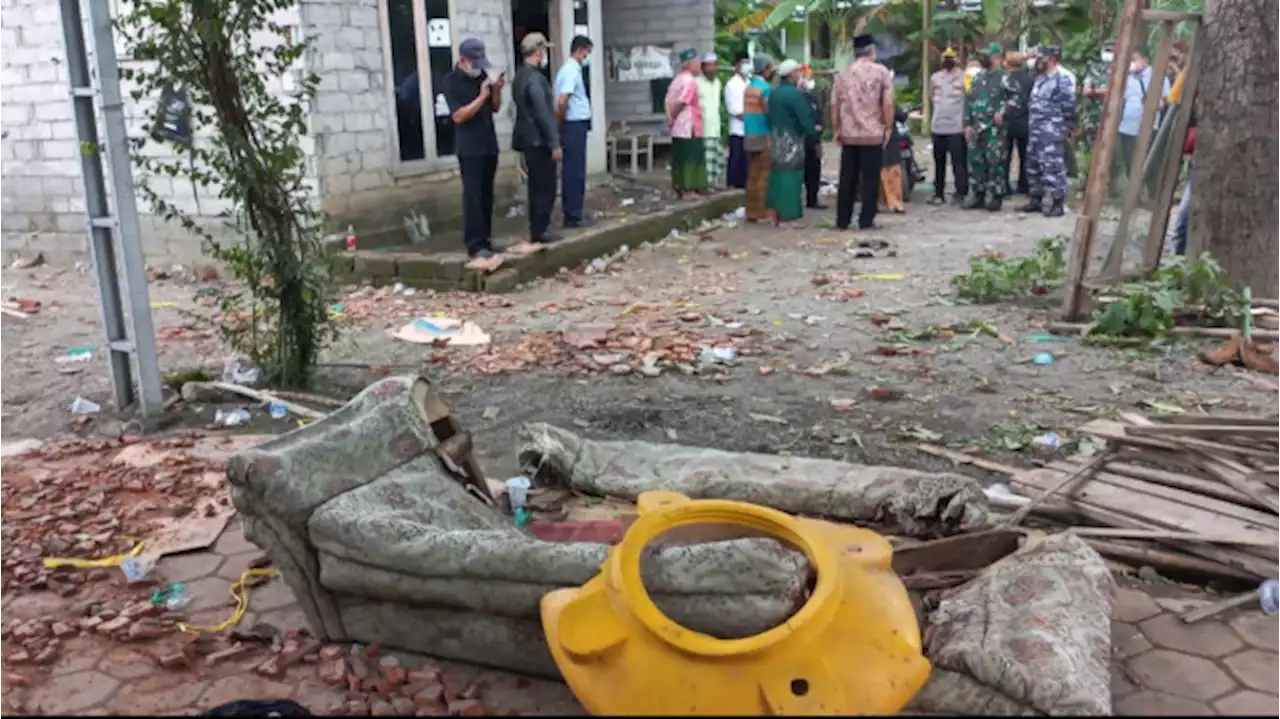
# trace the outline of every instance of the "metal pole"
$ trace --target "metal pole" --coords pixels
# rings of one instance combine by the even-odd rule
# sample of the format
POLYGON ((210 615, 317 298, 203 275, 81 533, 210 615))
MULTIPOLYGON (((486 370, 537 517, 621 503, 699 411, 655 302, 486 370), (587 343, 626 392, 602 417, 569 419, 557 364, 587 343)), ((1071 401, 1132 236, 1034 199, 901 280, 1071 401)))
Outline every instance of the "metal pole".
POLYGON ((94 43, 95 71, 101 87, 102 112, 106 131, 105 149, 110 163, 111 187, 117 214, 112 216, 102 166, 102 150, 95 115, 95 96, 79 0, 60 0, 71 93, 78 135, 93 257, 100 297, 100 315, 104 329, 117 408, 124 409, 137 401, 144 417, 163 412, 163 400, 135 198, 108 0, 87 0, 94 43), (120 285, 122 273, 127 289, 127 318, 120 285), (133 384, 133 366, 136 365, 138 387, 133 384))
POLYGON ((931 101, 929 52, 931 45, 931 8, 932 0, 921 0, 922 14, 922 59, 921 63, 922 73, 921 95, 922 107, 922 131, 927 137, 930 131, 931 123, 930 115, 931 111, 931 101))

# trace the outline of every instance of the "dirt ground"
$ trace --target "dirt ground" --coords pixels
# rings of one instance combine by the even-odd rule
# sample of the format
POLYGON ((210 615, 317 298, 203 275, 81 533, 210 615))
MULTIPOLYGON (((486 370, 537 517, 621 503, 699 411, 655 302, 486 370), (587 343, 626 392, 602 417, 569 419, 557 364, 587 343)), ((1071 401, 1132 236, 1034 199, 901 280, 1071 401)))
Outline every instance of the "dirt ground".
MULTIPOLYGON (((390 288, 345 288, 339 301, 345 339, 328 351, 314 391, 343 400, 382 375, 419 371, 432 378, 473 436, 483 471, 498 479, 515 474, 514 439, 522 422, 543 420, 598 438, 626 438, 944 470, 951 464, 916 449, 919 440, 976 449, 988 457, 1026 465, 1049 454, 1031 440, 1052 430, 1061 438, 1061 453, 1075 452, 1074 426, 1119 411, 1255 411, 1276 406, 1275 378, 1198 363, 1193 343, 1140 351, 1095 347, 1045 336, 1043 325, 1057 316, 1057 296, 978 307, 951 301, 949 283, 975 253, 1027 254, 1043 236, 1069 234, 1075 219, 1019 215, 1014 201, 1001 214, 927 206, 928 189, 920 187, 904 215, 882 215, 876 234, 829 230, 833 209, 809 214, 810 228, 793 232, 740 224, 700 235, 686 232, 500 296, 397 292, 390 288), (389 332, 420 316, 446 316, 474 322, 493 337, 487 348, 444 348, 395 340, 389 332), (856 242, 870 236, 888 241, 897 254, 855 259, 856 242), (1053 353, 1052 365, 1031 362, 1038 352, 1053 353), (976 321, 1000 336, 968 330, 976 321), (717 349, 729 362, 701 358, 717 349)), ((4 448, 23 438, 122 433, 126 426, 111 410, 110 378, 101 352, 91 362, 59 362, 71 349, 102 344, 92 276, 71 267, 43 267, 0 274, 5 297, 41 302, 35 315, 1 321, 4 448), (69 412, 77 395, 100 403, 104 410, 85 419, 69 412)), ((1219 643, 1161 636, 1172 619, 1143 590, 1117 606, 1112 629, 1118 657, 1112 690, 1117 714, 1210 713, 1265 714, 1275 708, 1275 619, 1231 617, 1199 626, 1219 643)), ((192 671, 162 670, 142 651, 84 631, 46 669, 23 668, 29 684, 19 698, 31 711, 109 713, 191 712, 231 699, 291 696, 321 711, 392 713, 385 704, 351 704, 352 693, 317 679, 316 668, 303 664, 269 680, 260 654, 192 671)), ((209 295, 222 281, 166 267, 150 285, 162 370, 174 374, 205 366, 217 374, 230 354, 209 317, 209 295)), ((210 550, 166 559, 160 570, 166 581, 190 583, 197 598, 190 609, 215 620, 226 615, 226 585, 260 553, 232 526, 210 550)), ((535 713, 573 712, 576 705, 563 685, 493 673, 493 707, 535 713)), ((163 426, 209 427, 218 408, 244 407, 254 420, 230 432, 281 433, 297 425, 249 403, 177 407, 163 426)), ((291 596, 277 579, 253 594, 254 619, 287 631, 303 623, 291 596)), ((71 610, 49 592, 5 592, 5 625, 71 610)), ((444 674, 466 684, 475 668, 445 665, 444 674)), ((6 491, 13 495, 20 472, 7 476, 6 491)), ((204 478, 203 466, 193 466, 191 483, 204 478)))
MULTIPOLYGON (((897 255, 858 259, 851 252, 864 234, 826 229, 835 211, 810 212, 808 229, 789 231, 746 225, 720 229, 704 237, 684 233, 611 260, 606 271, 570 271, 501 297, 420 292, 409 296, 349 287, 341 297, 346 333, 319 371, 319 390, 344 399, 383 373, 422 370, 442 388, 462 422, 473 430, 487 470, 495 476, 514 469, 511 448, 518 425, 530 419, 575 427, 592 436, 667 441, 745 450, 826 456, 862 462, 931 467, 941 461, 915 451, 913 440, 932 439, 949 445, 980 444, 985 454, 1035 455, 1029 439, 1053 429, 1070 451, 1073 426, 1115 411, 1177 408, 1188 412, 1275 406, 1275 381, 1237 368, 1213 368, 1196 361, 1191 343, 1141 351, 1086 346, 1073 339, 1043 340, 1043 324, 1056 316, 1057 296, 1030 303, 966 306, 948 300, 950 281, 976 252, 1026 254, 1040 237, 1069 233, 1074 219, 1019 215, 1011 202, 999 213, 927 206, 928 189, 919 187, 905 215, 881 214, 875 238, 890 241, 897 255), (387 334, 414 316, 443 315, 474 321, 494 337, 489 348, 442 349, 402 342, 387 334), (635 342, 675 343, 683 365, 649 377, 641 369, 635 342), (632 337, 630 345, 575 349, 560 337, 603 328, 632 337), (707 366, 696 359, 701 345, 736 345, 735 364, 707 366), (999 329, 999 338, 966 330, 976 320, 999 329), (922 329, 958 327, 933 339, 914 339, 922 329), (1052 352, 1051 365, 1032 364, 1034 354, 1052 352)), ((103 415, 82 426, 68 410, 77 394, 111 408, 106 362, 57 363, 69 348, 96 345, 101 341, 92 276, 71 268, 41 267, 3 272, 4 296, 42 302, 33 318, 3 320, 3 430, 5 439, 120 430, 103 415)), ((229 355, 210 323, 195 318, 201 299, 216 284, 176 275, 150 283, 163 371, 173 372, 206 365, 217 371, 229 355)), ((294 425, 253 407, 255 431, 282 431, 294 425)), ((183 424, 207 423, 215 408, 203 407, 183 424)))

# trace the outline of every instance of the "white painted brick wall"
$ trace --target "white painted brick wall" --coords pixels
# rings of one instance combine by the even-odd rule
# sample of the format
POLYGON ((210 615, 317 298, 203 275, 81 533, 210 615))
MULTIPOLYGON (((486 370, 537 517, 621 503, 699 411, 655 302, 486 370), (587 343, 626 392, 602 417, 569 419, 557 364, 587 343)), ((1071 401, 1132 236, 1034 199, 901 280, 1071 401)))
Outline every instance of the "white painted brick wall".
MULTIPOLYGON (((50 258, 79 257, 89 252, 78 137, 75 130, 58 0, 0 0, 0 25, 4 50, 0 57, 0 123, 7 137, 3 138, 2 217, 3 241, 6 251, 42 251, 50 258)), ((176 223, 167 223, 152 214, 148 203, 138 198, 144 249, 149 259, 188 261, 200 256, 199 242, 176 223)), ((229 207, 212 189, 194 193, 190 181, 151 177, 148 183, 172 204, 195 216, 212 229, 221 230, 223 223, 216 217, 229 207)), ((156 105, 155 99, 132 102, 128 83, 122 83, 127 128, 131 136, 140 136, 156 105)), ((145 153, 159 157, 173 157, 169 146, 150 142, 145 153)), ((117 50, 122 68, 137 66, 128 57, 123 43, 117 35, 117 50)), ((282 13, 275 19, 283 25, 298 25, 297 11, 282 13)), ((209 135, 209 127, 195 127, 197 141, 209 135)), ((275 91, 285 92, 285 83, 276 82, 275 91)), ((304 141, 304 149, 313 152, 309 138, 304 141)), ((105 131, 99 115, 98 132, 105 131)))
MULTIPOLYGON (((4 51, 0 57, 0 121, 6 134, 3 144, 3 237, 5 250, 39 250, 51 257, 84 255, 88 249, 79 156, 68 89, 58 0, 0 0, 0 21, 4 51)), ((284 25, 303 27, 299 34, 314 42, 306 68, 322 78, 310 117, 310 135, 304 145, 312 159, 317 194, 328 212, 339 214, 366 211, 385 202, 389 191, 412 195, 419 183, 456 179, 456 161, 445 157, 437 171, 411 178, 397 178, 394 169, 395 108, 388 94, 379 0, 301 0, 296 9, 276 19, 284 25)), ((454 4, 454 39, 475 35, 484 40, 493 64, 510 72, 511 5, 505 0, 461 0, 454 4)), ((191 260, 200 255, 199 243, 175 224, 162 222, 140 199, 144 246, 149 259, 191 260)), ((228 208, 214 193, 193 194, 189 181, 150 177, 149 184, 177 206, 219 227, 216 216, 228 208)), ((125 85, 126 119, 131 135, 139 135, 156 102, 132 103, 125 85)), ((500 148, 509 149, 513 107, 507 97, 496 121, 500 148)), ((149 143, 146 153, 167 157, 166 146, 149 143)), ((131 65, 118 39, 122 67, 131 65)), ((196 127, 197 141, 210 130, 196 127)))
MULTIPOLYGON (((603 0, 602 5, 605 47, 644 45, 672 46, 675 51, 691 45, 701 53, 714 49, 714 0, 603 0)), ((635 126, 661 119, 653 113, 650 82, 618 82, 610 80, 606 84, 606 112, 609 123, 625 121, 635 126)))

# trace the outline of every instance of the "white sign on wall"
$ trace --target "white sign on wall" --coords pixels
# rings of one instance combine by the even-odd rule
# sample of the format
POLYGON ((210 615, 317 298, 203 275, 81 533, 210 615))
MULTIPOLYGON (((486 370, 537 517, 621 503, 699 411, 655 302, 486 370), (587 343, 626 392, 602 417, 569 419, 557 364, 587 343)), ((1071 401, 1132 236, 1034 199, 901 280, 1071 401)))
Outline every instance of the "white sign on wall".
POLYGON ((618 81, 623 82, 647 81, 656 79, 673 77, 671 60, 672 48, 668 46, 643 45, 616 49, 614 54, 618 81))
POLYGON ((427 38, 429 47, 450 47, 452 42, 449 19, 430 19, 427 24, 427 38))

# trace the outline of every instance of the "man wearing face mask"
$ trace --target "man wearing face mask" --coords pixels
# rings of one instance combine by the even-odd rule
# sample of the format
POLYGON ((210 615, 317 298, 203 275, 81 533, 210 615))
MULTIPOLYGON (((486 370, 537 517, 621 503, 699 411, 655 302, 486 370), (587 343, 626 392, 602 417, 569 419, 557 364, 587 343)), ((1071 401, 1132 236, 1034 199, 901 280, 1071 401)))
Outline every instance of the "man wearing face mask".
POLYGON ((728 115, 729 145, 727 168, 727 182, 730 187, 741 189, 746 187, 748 172, 748 159, 744 144, 745 128, 745 94, 751 74, 751 64, 748 57, 744 52, 735 57, 734 64, 735 72, 725 85, 724 94, 725 109, 728 115))
POLYGON ((506 78, 500 74, 494 80, 486 72, 490 67, 483 42, 477 38, 466 38, 459 45, 457 66, 444 80, 444 93, 455 128, 455 144, 462 182, 463 218, 463 237, 470 260, 467 267, 491 272, 502 264, 502 257, 491 244, 494 184, 499 152, 492 116, 501 106, 501 93, 506 78))
POLYGON ((549 230, 556 191, 556 164, 563 156, 560 143, 555 106, 551 85, 540 69, 552 45, 542 33, 532 32, 525 35, 520 44, 524 62, 513 78, 512 98, 518 110, 512 136, 513 149, 523 154, 527 171, 528 208, 530 242, 519 246, 519 253, 532 251, 561 238, 549 230))
POLYGON ((978 56, 984 70, 973 80, 965 108, 965 135, 968 146, 969 184, 973 194, 965 209, 985 209, 996 211, 1001 210, 1003 194, 1004 115, 1010 105, 1018 102, 1017 91, 1003 70, 1003 51, 999 43, 993 42, 978 56))
POLYGON ((1060 49, 1055 46, 1042 46, 1037 53, 1038 74, 1031 93, 1029 116, 1030 136, 1027 169, 1030 186, 1030 202, 1020 209, 1025 212, 1042 212, 1047 217, 1059 217, 1063 215, 1067 187, 1064 156, 1066 139, 1075 128, 1075 85, 1059 68, 1060 49), (1048 209, 1043 208, 1043 200, 1046 194, 1050 195, 1052 203, 1048 209))
POLYGON ((1114 52, 1110 46, 1105 46, 1100 54, 1101 66, 1093 62, 1086 75, 1082 91, 1085 98, 1083 124, 1084 135, 1088 147, 1092 148, 1097 139, 1097 134, 1100 124, 1101 111, 1107 92, 1109 74, 1114 60, 1114 52))
POLYGON ((726 154, 722 139, 720 106, 722 94, 722 84, 717 75, 718 69, 718 59, 715 52, 706 52, 701 59, 701 73, 696 79, 703 122, 703 131, 708 190, 723 187, 725 183, 726 169, 726 154))
POLYGON ((816 137, 806 137, 804 180, 806 195, 806 208, 821 210, 828 208, 819 201, 819 192, 821 184, 822 134, 824 130, 822 109, 816 93, 816 83, 812 75, 812 68, 806 64, 801 70, 802 74, 798 85, 810 109, 815 126, 816 137))
MULTIPOLYGON (((1159 88, 1152 87, 1153 80, 1151 68, 1145 54, 1140 50, 1134 50, 1130 59, 1127 76, 1124 85, 1124 104, 1118 132, 1118 146, 1113 157, 1113 178, 1118 178, 1122 173, 1126 180, 1131 180, 1131 170, 1136 159, 1140 168, 1145 158, 1134 157, 1138 136, 1141 130, 1141 120, 1148 91, 1161 93, 1162 98, 1170 92, 1170 81, 1166 78, 1159 78, 1161 84, 1159 88)), ((1113 181, 1112 186, 1118 191, 1128 184, 1113 181)))
POLYGON ((590 227, 594 222, 582 215, 586 183, 587 136, 591 128, 591 104, 585 88, 583 70, 587 65, 594 45, 588 37, 580 35, 574 37, 570 45, 570 57, 559 70, 556 77, 557 110, 561 123, 561 139, 563 148, 562 193, 561 201, 565 228, 590 227))
POLYGON ((1030 94, 1034 83, 1034 76, 1026 67, 1024 54, 1019 52, 1010 52, 1006 58, 1005 67, 1010 80, 1016 88, 1018 101, 1007 108, 1004 119, 1006 134, 1004 149, 1004 191, 1006 196, 1017 194, 1028 195, 1029 185, 1026 173, 1027 148, 1029 140, 1029 123, 1028 106, 1030 94), (1019 159, 1018 183, 1016 191, 1009 179, 1013 153, 1016 148, 1019 159))
POLYGON ((931 128, 935 178, 934 182, 935 192, 930 204, 939 205, 945 201, 944 194, 947 158, 950 157, 955 190, 952 196, 953 204, 962 205, 968 190, 967 157, 964 132, 965 78, 957 64, 955 51, 949 47, 942 54, 942 68, 931 76, 930 85, 933 113, 931 128))

